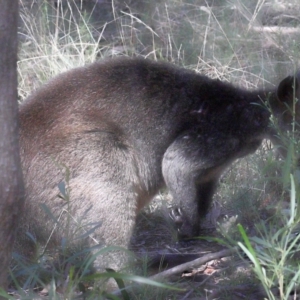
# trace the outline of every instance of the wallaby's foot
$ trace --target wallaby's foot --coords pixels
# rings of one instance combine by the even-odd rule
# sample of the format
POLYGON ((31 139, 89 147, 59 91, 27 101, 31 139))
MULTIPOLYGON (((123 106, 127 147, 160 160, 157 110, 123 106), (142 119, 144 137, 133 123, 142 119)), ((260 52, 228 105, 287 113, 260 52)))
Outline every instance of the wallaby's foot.
POLYGON ((169 215, 172 220, 174 223, 174 225, 177 230, 179 240, 182 240, 191 239, 197 236, 199 232, 199 224, 191 224, 183 211, 180 207, 173 207, 171 210, 169 215))

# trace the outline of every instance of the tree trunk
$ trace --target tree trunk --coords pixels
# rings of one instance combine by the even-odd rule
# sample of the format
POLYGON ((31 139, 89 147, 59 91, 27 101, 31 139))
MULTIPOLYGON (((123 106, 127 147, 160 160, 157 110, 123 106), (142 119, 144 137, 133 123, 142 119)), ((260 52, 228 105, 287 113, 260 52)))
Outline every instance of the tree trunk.
POLYGON ((18 0, 0 0, 0 287, 6 289, 7 287, 7 279, 8 269, 11 259, 11 253, 15 235, 15 230, 17 226, 21 210, 23 206, 23 184, 18 145, 18 125, 17 80, 17 72, 16 68, 17 56, 17 36, 18 14, 18 0))

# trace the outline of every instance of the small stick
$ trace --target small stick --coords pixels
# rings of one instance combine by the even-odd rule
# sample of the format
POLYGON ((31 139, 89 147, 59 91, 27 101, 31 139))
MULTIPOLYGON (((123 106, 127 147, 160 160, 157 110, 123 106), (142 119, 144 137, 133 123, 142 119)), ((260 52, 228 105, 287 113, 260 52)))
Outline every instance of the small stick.
POLYGON ((186 263, 176 266, 165 271, 159 273, 150 277, 149 279, 158 281, 176 274, 181 273, 187 270, 188 269, 195 268, 208 262, 209 261, 220 258, 229 256, 235 253, 236 252, 236 248, 231 248, 233 249, 227 249, 219 251, 220 252, 212 253, 208 254, 196 259, 186 263))

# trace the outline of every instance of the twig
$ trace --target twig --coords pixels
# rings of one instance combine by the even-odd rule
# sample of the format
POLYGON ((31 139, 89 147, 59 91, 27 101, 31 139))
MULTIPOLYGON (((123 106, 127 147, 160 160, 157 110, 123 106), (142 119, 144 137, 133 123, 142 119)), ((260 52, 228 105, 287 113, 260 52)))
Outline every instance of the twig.
MULTIPOLYGON (((238 248, 233 248, 231 249, 226 249, 215 253, 211 253, 203 256, 200 258, 191 261, 187 263, 182 264, 167 270, 150 277, 149 278, 149 279, 158 281, 179 273, 180 273, 188 269, 195 268, 208 262, 209 261, 220 258, 229 256, 235 253, 237 249, 238 248)), ((134 289, 139 287, 141 285, 139 284, 134 284, 130 286, 125 287, 126 291, 130 292, 134 289)), ((121 296, 121 290, 117 290, 112 293, 115 296, 121 296)), ((204 284, 207 281, 209 277, 205 279, 204 279, 202 283, 200 284, 204 284)))
POLYGON ((158 281, 176 274, 181 273, 189 269, 195 268, 208 262, 209 261, 223 257, 229 256, 235 253, 236 252, 236 248, 232 248, 234 249, 226 249, 215 253, 211 253, 203 256, 192 261, 179 265, 150 277, 149 279, 158 281))

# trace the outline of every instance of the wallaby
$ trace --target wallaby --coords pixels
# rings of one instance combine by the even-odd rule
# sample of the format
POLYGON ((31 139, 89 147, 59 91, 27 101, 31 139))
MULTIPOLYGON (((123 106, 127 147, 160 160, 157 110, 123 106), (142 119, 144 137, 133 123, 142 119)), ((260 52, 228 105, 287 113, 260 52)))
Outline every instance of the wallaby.
MULTIPOLYGON (((255 130, 253 122, 255 119, 246 120, 246 115, 240 126, 245 131, 238 134, 237 128, 228 130, 228 126, 236 124, 223 124, 219 122, 213 122, 216 126, 212 129, 203 130, 201 134, 195 135, 195 131, 191 131, 180 136, 169 147, 164 155, 162 167, 163 167, 163 177, 173 197, 173 207, 170 214, 178 231, 179 237, 185 239, 195 237, 199 234, 201 220, 206 214, 210 206, 214 192, 217 186, 218 180, 224 170, 236 159, 247 155, 254 151, 258 148, 257 144, 258 140, 254 140, 250 145, 251 133, 254 134, 255 130), (234 142, 230 136, 230 132, 234 132, 237 139, 234 146, 230 147, 234 142), (197 141, 206 147, 197 147, 195 141, 197 141), (190 140, 194 141, 193 145, 190 140)), ((281 81, 276 91, 258 91, 254 92, 269 108, 268 116, 265 116, 265 120, 268 120, 271 112, 275 119, 277 130, 283 131, 292 130, 293 114, 293 104, 295 104, 295 116, 300 116, 300 107, 296 99, 300 99, 300 92, 299 88, 300 76, 300 72, 297 72, 296 77, 290 76, 281 81)), ((279 153, 284 157, 286 156, 286 150, 281 144, 280 138, 274 127, 270 123, 264 137, 270 139, 278 148, 279 153)), ((250 92, 239 91, 240 98, 245 93, 250 92)), ((257 105, 260 103, 253 101, 253 104, 257 105)))
MULTIPOLYGON (((20 107, 20 139, 21 155, 26 191, 25 213, 18 231, 18 239, 27 253, 34 253, 35 246, 32 240, 24 238, 26 230, 42 244, 50 237, 50 245, 59 246, 67 226, 74 234, 79 226, 88 232, 94 226, 92 238, 88 237, 88 245, 93 246, 95 241, 103 246, 108 245, 127 247, 137 214, 165 184, 170 189, 186 220, 187 235, 197 234, 200 217, 204 215, 210 203, 216 183, 224 168, 234 160, 256 150, 264 137, 271 134, 269 128, 269 113, 262 102, 269 100, 272 109, 281 116, 292 100, 293 80, 285 79, 277 92, 247 91, 217 80, 210 79, 195 72, 167 63, 138 58, 118 58, 98 62, 66 72, 58 76, 32 94, 20 107), (58 196, 58 185, 64 181, 70 196, 70 201, 58 196), (53 231, 54 219, 59 220, 60 225, 53 231), (42 203, 48 207, 52 215, 43 208, 42 203)), ((119 270, 127 264, 127 254, 117 251, 98 256, 94 265, 99 271, 107 267, 119 270)), ((74 238, 70 245, 77 246, 81 242, 74 238)))

